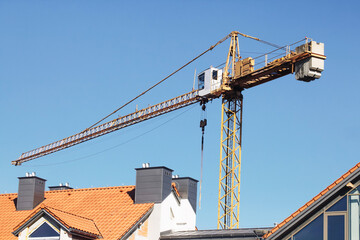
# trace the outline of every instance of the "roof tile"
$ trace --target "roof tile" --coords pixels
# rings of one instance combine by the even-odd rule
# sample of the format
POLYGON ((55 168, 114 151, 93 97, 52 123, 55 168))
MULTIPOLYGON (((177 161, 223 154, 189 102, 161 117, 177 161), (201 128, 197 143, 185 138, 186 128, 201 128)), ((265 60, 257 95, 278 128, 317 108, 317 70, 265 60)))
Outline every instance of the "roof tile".
MULTIPOLYGON (((47 209, 65 223, 70 225, 77 226, 79 230, 91 232, 96 231, 91 223, 93 221, 104 240, 117 239, 123 235, 135 224, 153 207, 154 203, 134 204, 133 200, 134 194, 135 186, 124 186, 122 187, 92 188, 86 189, 78 189, 49 191, 45 192, 45 199, 43 202, 47 209)), ((2 212, 0 215, 0 232, 1 240, 12 240, 17 238, 10 232, 20 223, 35 211, 38 211, 38 207, 34 210, 16 211, 14 200, 17 198, 17 194, 2 194, 0 197, 0 204, 2 212)))

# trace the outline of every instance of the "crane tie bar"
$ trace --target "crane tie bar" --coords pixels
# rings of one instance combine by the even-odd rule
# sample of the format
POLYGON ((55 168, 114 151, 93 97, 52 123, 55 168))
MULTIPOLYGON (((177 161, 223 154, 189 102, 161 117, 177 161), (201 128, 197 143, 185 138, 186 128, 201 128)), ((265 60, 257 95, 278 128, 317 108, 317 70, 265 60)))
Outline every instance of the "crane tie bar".
POLYGON ((188 62, 184 65, 173 72, 143 92, 126 103, 114 111, 103 118, 84 130, 82 131, 86 131, 91 128, 95 126, 104 120, 117 112, 140 97, 148 92, 178 72, 196 60, 208 52, 214 49, 215 47, 223 42, 228 39, 231 35, 232 34, 228 34, 228 35, 219 41, 215 44, 211 46, 206 50, 188 62))

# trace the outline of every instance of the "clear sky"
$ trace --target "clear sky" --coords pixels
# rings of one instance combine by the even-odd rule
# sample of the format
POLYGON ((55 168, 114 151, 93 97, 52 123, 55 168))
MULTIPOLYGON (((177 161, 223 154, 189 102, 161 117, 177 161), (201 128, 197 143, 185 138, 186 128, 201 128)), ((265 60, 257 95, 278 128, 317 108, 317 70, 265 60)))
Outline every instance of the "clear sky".
MULTIPOLYGON (((281 45, 292 43, 306 36, 325 44, 326 61, 322 79, 309 83, 296 81, 293 74, 244 92, 243 144, 240 227, 272 226, 274 222, 280 222, 360 161, 359 145, 360 137, 359 54, 360 20, 358 0, 335 4, 336 1, 85 1, 1 1, 0 2, 0 170, 0 193, 17 192, 18 177, 33 171, 47 180, 47 186, 68 182, 75 188, 129 185, 135 184, 135 168, 148 161, 153 166, 164 165, 175 170, 174 174, 200 178, 200 154, 201 132, 199 125, 201 111, 198 104, 136 125, 69 149, 26 163, 17 168, 9 163, 18 158, 21 153, 52 142, 81 131, 164 77, 231 32, 235 30, 281 45)), ((199 229, 216 228, 218 185, 220 122, 220 100, 214 100, 207 108, 208 124, 205 135, 203 191, 201 208, 198 212, 197 225, 199 229)), ((226 59, 229 40, 118 114, 124 115, 140 108, 166 100, 190 91, 192 87, 195 67, 198 71, 223 63, 226 59)), ((242 37, 240 41, 241 52, 254 56, 272 49, 242 37)))

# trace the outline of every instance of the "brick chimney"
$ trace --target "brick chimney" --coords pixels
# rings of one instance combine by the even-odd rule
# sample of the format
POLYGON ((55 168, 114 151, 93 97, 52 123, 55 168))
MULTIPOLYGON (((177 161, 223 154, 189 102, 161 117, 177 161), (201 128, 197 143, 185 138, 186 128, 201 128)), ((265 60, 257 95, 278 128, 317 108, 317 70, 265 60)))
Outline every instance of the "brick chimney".
POLYGON ((37 177, 34 172, 32 173, 26 173, 26 177, 19 177, 19 184, 17 202, 17 211, 24 210, 31 210, 33 209, 44 200, 45 184, 46 180, 41 178, 37 177))
POLYGON ((173 170, 163 166, 159 167, 149 167, 149 164, 143 164, 143 168, 136 168, 136 178, 135 199, 135 203, 147 203, 152 202, 157 203, 161 203, 171 192, 172 174, 173 170))

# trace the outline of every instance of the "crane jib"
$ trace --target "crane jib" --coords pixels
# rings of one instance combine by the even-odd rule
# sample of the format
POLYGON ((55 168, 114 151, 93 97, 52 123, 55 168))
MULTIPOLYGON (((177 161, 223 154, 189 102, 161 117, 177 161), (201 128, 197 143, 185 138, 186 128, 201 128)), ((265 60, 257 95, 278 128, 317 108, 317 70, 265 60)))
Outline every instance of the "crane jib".
POLYGON ((14 165, 19 165, 24 162, 41 157, 103 135, 134 124, 163 114, 192 104, 205 97, 210 99, 220 97, 221 95, 225 96, 232 93, 231 89, 247 89, 270 81, 295 72, 299 80, 307 81, 316 78, 320 77, 322 69, 318 70, 319 66, 314 70, 314 63, 317 67, 318 62, 310 60, 325 60, 326 58, 323 54, 323 45, 311 42, 303 45, 297 48, 297 52, 291 52, 284 56, 265 64, 265 66, 239 76, 234 76, 229 83, 230 90, 221 85, 217 90, 204 95, 200 94, 198 90, 193 91, 163 102, 135 112, 108 122, 85 130, 79 133, 47 145, 35 149, 24 153, 16 160, 11 162, 14 165))
POLYGON ((152 118, 177 109, 188 106, 197 102, 201 99, 198 98, 198 92, 199 91, 195 90, 177 97, 132 113, 86 130, 82 132, 44 146, 35 149, 24 153, 16 160, 11 162, 14 165, 19 165, 24 162, 29 161, 36 158, 47 155, 52 153, 72 146, 120 129, 129 126, 152 118))

